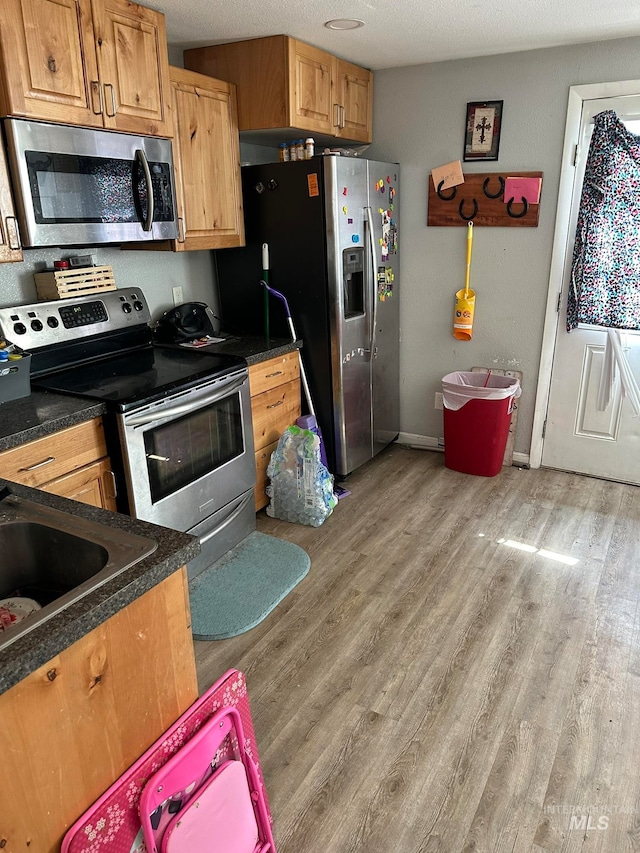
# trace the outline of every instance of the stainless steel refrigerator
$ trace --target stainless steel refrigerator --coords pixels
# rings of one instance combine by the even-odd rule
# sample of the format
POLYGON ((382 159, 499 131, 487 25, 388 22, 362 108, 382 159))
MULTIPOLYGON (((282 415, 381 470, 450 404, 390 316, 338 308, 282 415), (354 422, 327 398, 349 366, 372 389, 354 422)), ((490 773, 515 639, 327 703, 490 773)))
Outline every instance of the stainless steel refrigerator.
MULTIPOLYGON (((247 247, 216 252, 217 272, 223 330, 262 335, 265 328, 264 290, 259 283, 262 276, 262 243, 269 246, 269 285, 286 295, 298 337, 303 339, 302 355, 331 473, 342 479, 396 439, 399 429, 399 165, 341 156, 320 156, 304 161, 251 166, 242 169, 247 247)), ((282 302, 271 297, 269 304, 270 337, 290 337, 282 302)))

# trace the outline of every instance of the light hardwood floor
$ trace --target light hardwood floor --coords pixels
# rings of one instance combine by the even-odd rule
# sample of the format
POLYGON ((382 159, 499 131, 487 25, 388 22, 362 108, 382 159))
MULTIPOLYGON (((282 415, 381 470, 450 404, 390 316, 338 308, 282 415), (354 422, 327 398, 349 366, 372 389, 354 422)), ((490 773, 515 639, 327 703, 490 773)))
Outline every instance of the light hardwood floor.
POLYGON ((443 455, 393 446, 348 478, 351 493, 318 530, 258 516, 258 529, 302 545, 312 557, 311 572, 262 624, 237 639, 195 645, 200 685, 204 689, 231 666, 245 672, 279 853, 471 853, 558 853, 562 851, 617 853, 640 850, 640 488, 563 473, 506 468, 495 478, 473 477, 445 469, 443 455))

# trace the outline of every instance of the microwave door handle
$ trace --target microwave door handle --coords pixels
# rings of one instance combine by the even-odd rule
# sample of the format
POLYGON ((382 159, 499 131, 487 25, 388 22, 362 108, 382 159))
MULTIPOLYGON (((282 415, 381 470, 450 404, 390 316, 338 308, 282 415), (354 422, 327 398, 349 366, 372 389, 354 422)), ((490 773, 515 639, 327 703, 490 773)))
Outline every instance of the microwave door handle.
POLYGON ((249 501, 254 501, 254 493, 252 489, 221 523, 202 537, 200 537, 200 544, 203 545, 233 522, 244 509, 249 501))
POLYGON ((138 415, 126 416, 126 425, 138 426, 144 425, 173 416, 191 413, 223 398, 242 386, 247 381, 245 376, 219 387, 209 395, 181 404, 166 407, 150 412, 143 412, 138 415))
POLYGON ((154 217, 154 198, 152 181, 148 161, 145 152, 141 149, 137 149, 135 156, 141 165, 145 176, 145 181, 147 189, 147 214, 145 220, 142 224, 143 230, 147 232, 151 231, 154 217))

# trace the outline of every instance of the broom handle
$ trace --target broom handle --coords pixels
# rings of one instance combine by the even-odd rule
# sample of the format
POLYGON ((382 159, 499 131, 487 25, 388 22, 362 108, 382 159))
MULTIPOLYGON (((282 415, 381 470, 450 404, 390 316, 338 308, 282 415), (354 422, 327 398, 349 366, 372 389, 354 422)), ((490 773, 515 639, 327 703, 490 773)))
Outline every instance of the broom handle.
POLYGON ((473 222, 469 220, 468 227, 467 248, 466 265, 466 269, 465 290, 464 295, 465 299, 468 298, 470 271, 473 237, 473 222))

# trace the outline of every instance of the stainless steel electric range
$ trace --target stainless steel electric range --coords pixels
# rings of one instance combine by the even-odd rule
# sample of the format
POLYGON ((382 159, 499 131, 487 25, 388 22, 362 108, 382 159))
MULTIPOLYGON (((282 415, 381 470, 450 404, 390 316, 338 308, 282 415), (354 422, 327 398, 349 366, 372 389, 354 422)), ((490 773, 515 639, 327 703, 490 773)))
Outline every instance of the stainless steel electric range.
POLYGON ((247 365, 242 358, 154 344, 147 301, 139 288, 126 288, 91 296, 35 303, 0 310, 0 327, 4 336, 31 353, 31 379, 33 387, 102 401, 106 404, 105 429, 119 493, 118 509, 139 518, 199 536, 202 554, 187 567, 191 579, 255 529, 254 498, 255 468, 247 365))

